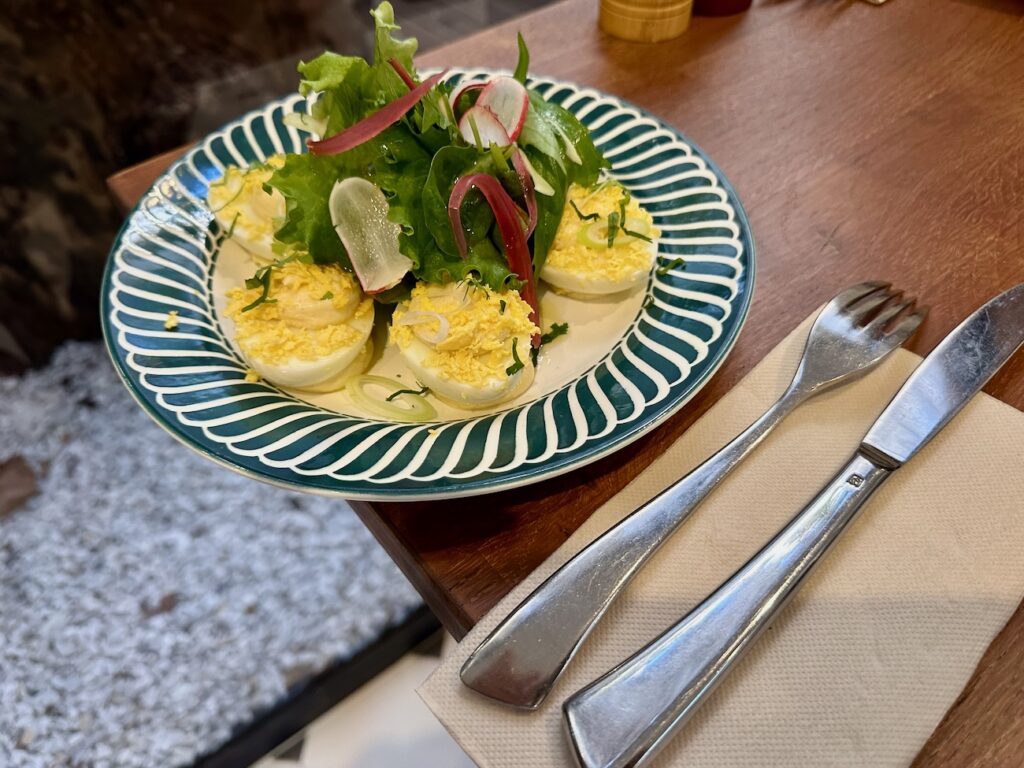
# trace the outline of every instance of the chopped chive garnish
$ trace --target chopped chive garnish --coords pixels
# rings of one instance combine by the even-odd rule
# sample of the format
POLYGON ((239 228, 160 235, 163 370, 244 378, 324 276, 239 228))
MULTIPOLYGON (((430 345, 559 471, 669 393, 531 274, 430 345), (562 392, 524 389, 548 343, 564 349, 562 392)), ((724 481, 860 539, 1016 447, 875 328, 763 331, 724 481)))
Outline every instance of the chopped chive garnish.
POLYGON ((623 195, 620 199, 618 207, 620 216, 620 223, 625 224, 626 219, 626 208, 631 199, 629 191, 623 190, 623 195))
POLYGON ((570 200, 569 203, 572 208, 580 220, 584 221, 591 220, 596 220, 600 218, 598 213, 583 214, 577 206, 574 201, 570 200))
POLYGON ((620 220, 618 212, 613 212, 608 215, 607 222, 607 247, 609 248, 613 247, 615 238, 618 233, 620 222, 620 220))
POLYGON ((518 337, 514 337, 512 341, 512 350, 513 364, 506 368, 506 375, 510 377, 517 373, 525 367, 525 365, 519 357, 517 347, 518 337))
POLYGON ((267 266, 259 269, 252 278, 245 279, 245 287, 250 290, 262 288, 261 294, 250 304, 242 308, 241 312, 247 312, 264 303, 276 303, 276 300, 272 300, 268 299, 270 287, 272 266, 267 266))
POLYGON ((499 300, 499 314, 504 314, 507 305, 506 301, 502 299, 503 300, 499 300))
MULTIPOLYGON (((245 187, 244 182, 232 197, 216 209, 211 208, 211 213, 218 213, 226 208, 234 202, 241 194, 245 187)), ((236 213, 236 218, 240 214, 236 213)))
POLYGON ((560 336, 567 334, 569 328, 568 323, 553 323, 548 332, 540 335, 540 345, 531 348, 531 360, 536 367, 540 348, 549 343, 560 336))
POLYGON ((652 238, 646 235, 628 229, 622 225, 621 230, 623 234, 648 242, 648 243, 653 242, 652 238))
POLYGON ((548 332, 541 335, 541 345, 548 344, 560 336, 567 334, 569 328, 568 323, 554 323, 551 327, 548 332))
POLYGON ((670 262, 661 266, 655 270, 657 275, 666 275, 670 270, 681 267, 685 267, 686 262, 683 258, 677 257, 670 262))
POLYGON ((236 213, 228 229, 225 233, 224 240, 231 239, 237 223, 241 213, 236 213))
POLYGON ((430 390, 427 386, 422 386, 419 390, 407 389, 398 390, 385 398, 385 402, 391 402, 396 398, 404 394, 418 395, 419 396, 429 394, 430 390))
POLYGON ((332 291, 327 291, 321 298, 320 300, 323 301, 333 299, 334 295, 332 291))

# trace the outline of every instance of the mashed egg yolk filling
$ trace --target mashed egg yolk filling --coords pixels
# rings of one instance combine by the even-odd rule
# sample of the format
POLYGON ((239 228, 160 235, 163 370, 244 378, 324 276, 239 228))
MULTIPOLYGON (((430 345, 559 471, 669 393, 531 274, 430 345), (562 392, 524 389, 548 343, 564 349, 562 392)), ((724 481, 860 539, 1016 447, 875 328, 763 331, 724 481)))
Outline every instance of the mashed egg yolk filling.
POLYGON ((207 200, 219 223, 226 228, 234 227, 234 231, 251 241, 265 239, 270 241, 286 212, 285 198, 276 189, 269 195, 262 187, 270 179, 275 170, 283 166, 285 161, 284 155, 273 155, 268 158, 265 164, 244 168, 229 166, 221 179, 208 187, 207 200))
POLYGON ((345 347, 360 343, 363 335, 350 325, 350 321, 372 317, 374 310, 372 298, 361 299, 361 292, 354 276, 335 267, 314 265, 293 261, 272 270, 268 300, 245 312, 241 310, 255 301, 262 293, 262 288, 234 288, 227 293, 227 314, 234 321, 236 329, 235 339, 245 356, 273 365, 282 365, 291 360, 314 361, 345 347))
MULTIPOLYGON (((422 283, 414 288, 410 299, 397 308, 390 332, 390 341, 404 351, 418 341, 429 349, 422 363, 443 378, 471 386, 483 386, 490 380, 504 380, 508 378, 506 371, 513 363, 512 342, 513 338, 526 339, 540 331, 529 319, 531 308, 514 289, 498 293, 462 284, 441 287, 422 283), (432 345, 424 341, 421 334, 436 335, 440 330, 441 323, 438 318, 418 313, 432 313, 445 316, 449 326, 443 338, 432 345), (417 324, 402 324, 402 316, 406 313, 417 313, 417 324)), ((516 350, 520 360, 527 363, 530 350, 528 342, 518 344, 516 350)))
MULTIPOLYGON (((623 195, 623 187, 613 182, 595 191, 572 183, 567 193, 567 202, 551 249, 547 257, 546 266, 578 274, 586 274, 611 281, 627 280, 639 270, 648 270, 652 260, 650 244, 640 239, 618 234, 612 248, 593 248, 579 242, 578 237, 581 228, 592 225, 594 220, 581 220, 568 202, 573 201, 583 215, 596 214, 603 221, 610 213, 617 212, 623 195)), ((625 207, 627 217, 644 220, 651 228, 647 235, 655 239, 661 234, 653 225, 651 216, 633 198, 625 207)))

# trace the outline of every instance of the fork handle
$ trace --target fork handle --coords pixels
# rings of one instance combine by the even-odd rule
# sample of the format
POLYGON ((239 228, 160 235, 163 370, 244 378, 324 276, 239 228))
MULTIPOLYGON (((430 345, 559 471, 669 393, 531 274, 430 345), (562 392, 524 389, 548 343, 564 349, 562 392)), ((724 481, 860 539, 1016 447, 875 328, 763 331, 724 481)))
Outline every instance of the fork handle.
POLYGON ((792 387, 760 418, 705 463, 607 531, 558 569, 501 622, 467 659, 460 673, 463 683, 485 696, 510 706, 533 709, 539 705, 608 606, 665 540, 678 528, 713 489, 762 441, 767 434, 793 409, 809 395, 792 387))
POLYGON ((581 768, 638 768, 647 764, 677 729, 685 723, 796 592, 809 572, 848 526, 867 499, 892 474, 858 453, 804 510, 743 567, 682 620, 636 654, 568 699, 563 706, 567 733, 581 768))

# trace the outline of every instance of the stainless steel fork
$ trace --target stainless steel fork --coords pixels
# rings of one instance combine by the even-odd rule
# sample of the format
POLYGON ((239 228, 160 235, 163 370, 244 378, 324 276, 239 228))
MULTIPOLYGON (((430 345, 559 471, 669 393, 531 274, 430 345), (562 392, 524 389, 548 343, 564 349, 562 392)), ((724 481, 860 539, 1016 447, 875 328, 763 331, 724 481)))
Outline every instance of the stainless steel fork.
POLYGON ((811 328, 798 369, 788 389, 765 414, 702 465, 596 539, 542 583, 476 649, 461 669, 462 683, 492 699, 516 707, 534 709, 543 701, 555 682, 613 600, 653 554, 708 495, 794 408, 817 394, 853 380, 872 369, 913 334, 926 314, 926 309, 913 310, 913 300, 904 300, 884 282, 865 282, 843 290, 822 309, 811 328))

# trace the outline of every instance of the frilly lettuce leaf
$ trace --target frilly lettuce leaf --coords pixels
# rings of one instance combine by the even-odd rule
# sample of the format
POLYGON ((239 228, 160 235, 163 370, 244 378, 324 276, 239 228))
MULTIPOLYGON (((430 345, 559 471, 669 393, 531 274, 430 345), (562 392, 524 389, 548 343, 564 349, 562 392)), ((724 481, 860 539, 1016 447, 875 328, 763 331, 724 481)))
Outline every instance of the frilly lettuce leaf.
POLYGON ((418 48, 417 38, 408 38, 403 40, 395 37, 392 33, 402 28, 395 23, 393 8, 389 2, 382 2, 377 8, 371 11, 375 24, 375 48, 374 59, 377 64, 386 63, 393 58, 399 61, 409 73, 415 76, 413 59, 418 48))
POLYGON ((328 206, 328 199, 334 184, 344 171, 340 157, 320 157, 308 154, 288 154, 282 167, 277 168, 265 186, 280 190, 286 201, 286 215, 284 223, 276 231, 275 240, 282 245, 285 252, 306 252, 317 264, 337 263, 350 272, 352 268, 348 256, 331 222, 328 206))
POLYGON ((298 70, 302 76, 299 89, 301 95, 320 94, 310 111, 314 119, 326 121, 325 135, 332 135, 360 120, 366 112, 363 83, 369 74, 370 67, 363 59, 326 52, 308 62, 299 62, 298 70))
POLYGON ((394 59, 401 64, 408 73, 415 78, 416 74, 413 62, 413 57, 419 45, 415 38, 400 39, 395 37, 393 33, 401 28, 395 23, 393 9, 389 2, 383 2, 371 12, 375 25, 375 38, 374 61, 365 78, 363 85, 364 91, 375 107, 379 107, 400 97, 408 91, 408 87, 389 62, 394 59))
POLYGON ((408 130, 402 136, 395 130, 395 138, 388 142, 386 149, 368 171, 367 177, 381 188, 388 200, 389 209, 388 218, 400 225, 399 248, 413 263, 412 269, 415 273, 434 247, 433 241, 425 224, 422 201, 422 194, 431 163, 431 153, 424 148, 408 130))

